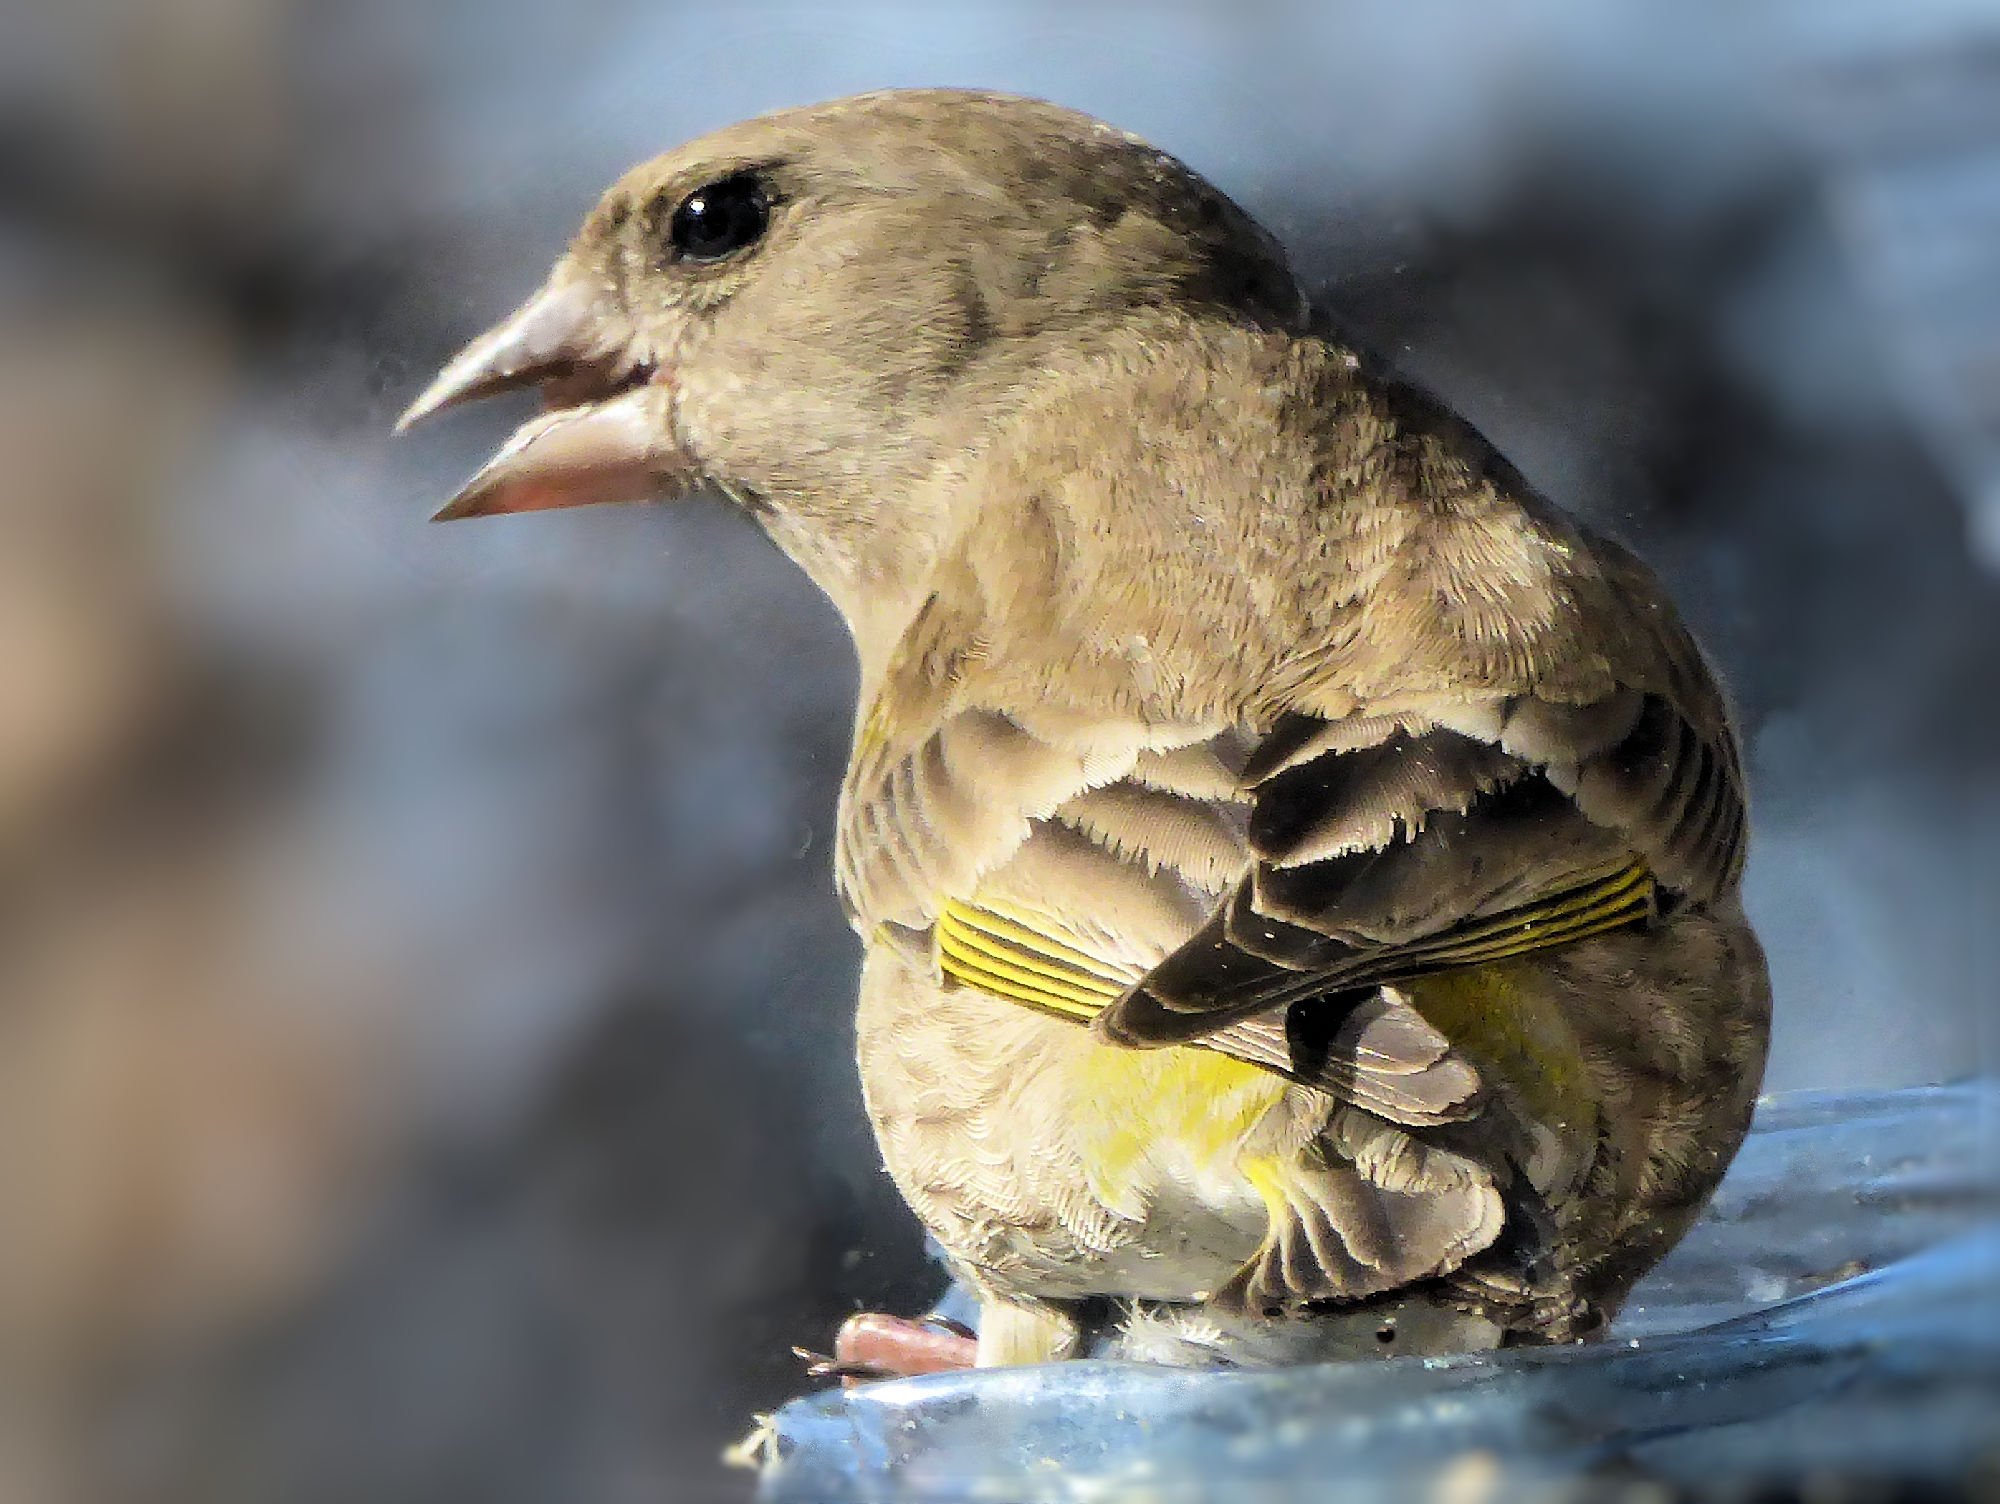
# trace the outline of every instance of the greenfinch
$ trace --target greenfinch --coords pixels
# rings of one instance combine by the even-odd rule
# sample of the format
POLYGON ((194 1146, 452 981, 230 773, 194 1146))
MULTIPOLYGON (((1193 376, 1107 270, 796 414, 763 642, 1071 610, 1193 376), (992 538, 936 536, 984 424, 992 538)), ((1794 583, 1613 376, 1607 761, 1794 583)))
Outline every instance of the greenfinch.
POLYGON ((889 1174, 981 1305, 978 1337, 869 1317, 844 1334, 849 1371, 1036 1362, 1094 1351, 1164 1362, 1271 1363, 1585 1339, 1690 1224, 1743 1139, 1764 1064, 1770 1005, 1765 963, 1738 900, 1748 827, 1739 745, 1717 680, 1651 571, 1547 504, 1479 435, 1326 330, 1271 236, 1192 170, 1133 136, 1065 108, 991 93, 882 92, 742 123, 634 169, 606 193, 538 293, 453 361, 403 419, 508 389, 538 388, 546 404, 440 514, 447 518, 719 491, 752 516, 839 609, 860 660, 860 706, 840 802, 836 881, 864 951, 855 1037, 866 1104, 889 1174))

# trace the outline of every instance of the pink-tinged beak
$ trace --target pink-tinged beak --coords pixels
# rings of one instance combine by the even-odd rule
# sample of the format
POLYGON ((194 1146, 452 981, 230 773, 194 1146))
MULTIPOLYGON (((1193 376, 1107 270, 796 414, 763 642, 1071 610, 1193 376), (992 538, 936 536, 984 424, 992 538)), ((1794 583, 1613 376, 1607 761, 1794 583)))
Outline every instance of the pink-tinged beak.
POLYGON ((502 323, 479 337, 449 363, 395 424, 399 433, 440 410, 488 396, 531 387, 540 387, 549 410, 521 427, 435 516, 440 521, 682 494, 699 480, 697 465, 674 438, 669 392, 662 373, 604 334, 608 325, 594 293, 580 282, 556 279, 502 323))

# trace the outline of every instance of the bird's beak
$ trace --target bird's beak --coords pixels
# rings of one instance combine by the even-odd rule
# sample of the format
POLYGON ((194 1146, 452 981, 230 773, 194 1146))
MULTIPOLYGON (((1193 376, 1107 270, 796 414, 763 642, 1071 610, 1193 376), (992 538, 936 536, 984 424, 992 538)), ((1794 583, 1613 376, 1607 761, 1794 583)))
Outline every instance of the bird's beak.
POLYGON ((699 477, 692 457, 675 441, 666 376, 605 331, 616 327, 588 285, 558 276, 505 321, 477 338, 449 363, 400 418, 397 433, 446 407, 517 389, 539 387, 549 410, 523 425, 432 519, 436 521, 648 498, 688 491, 699 477))

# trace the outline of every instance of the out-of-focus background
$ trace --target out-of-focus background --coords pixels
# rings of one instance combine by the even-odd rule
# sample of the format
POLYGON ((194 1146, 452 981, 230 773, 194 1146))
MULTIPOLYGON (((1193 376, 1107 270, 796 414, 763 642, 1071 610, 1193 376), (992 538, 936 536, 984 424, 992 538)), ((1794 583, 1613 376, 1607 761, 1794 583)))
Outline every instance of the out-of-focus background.
POLYGON ((1748 888, 1779 991, 1772 1088, 1902 1083, 1959 1077, 1994 1059, 2000 512, 2000 10, 1947 0, 1682 5, 1080 7, 1034 0, 954 6, 224 0, 0 7, 0 1500, 637 1502, 738 1496, 715 1453, 802 1381, 790 1355, 861 1303, 916 1309, 938 1283, 873 1157, 848 1059, 853 947, 830 894, 829 824, 850 715, 851 659, 832 613, 750 526, 713 500, 429 528, 424 517, 520 414, 480 411, 393 443, 387 425, 436 363, 530 288, 602 186, 631 161, 746 114, 886 84, 976 84, 1047 95, 1136 129, 1206 172, 1282 235, 1325 304, 1487 430, 1536 483, 1658 564, 1724 667, 1745 716, 1760 821, 1748 888))

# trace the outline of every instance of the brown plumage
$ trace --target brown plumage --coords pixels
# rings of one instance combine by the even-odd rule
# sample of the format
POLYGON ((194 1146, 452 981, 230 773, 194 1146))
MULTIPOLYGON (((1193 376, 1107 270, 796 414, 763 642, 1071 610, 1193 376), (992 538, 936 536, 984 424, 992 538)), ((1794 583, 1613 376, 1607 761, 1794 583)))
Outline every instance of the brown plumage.
POLYGON ((446 510, 450 516, 679 493, 710 481, 752 513, 841 609, 861 660, 861 711, 841 805, 837 882, 866 950, 857 1037, 868 1107, 896 1183, 986 1303, 982 1363, 1070 1354, 1106 1309, 1128 1354, 1251 1361, 1574 1338, 1594 1330, 1699 1209, 1742 1137, 1761 1071, 1769 1011, 1763 961, 1738 905, 1746 806, 1736 741, 1715 679, 1645 566, 1545 505, 1478 436, 1317 328, 1275 242, 1200 177, 1132 137, 1053 105, 932 90, 874 95, 742 124, 637 169, 609 191, 540 295, 452 364, 409 415, 509 387, 539 385, 552 402, 446 510))

